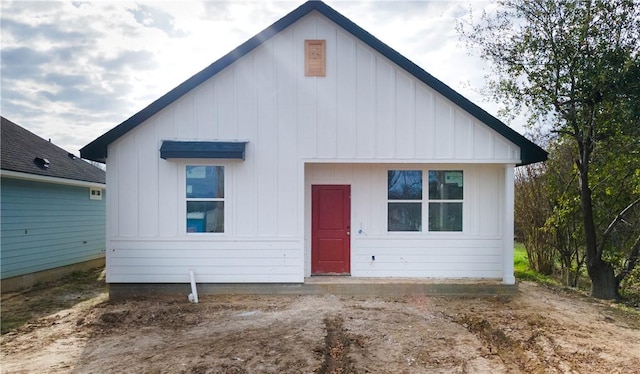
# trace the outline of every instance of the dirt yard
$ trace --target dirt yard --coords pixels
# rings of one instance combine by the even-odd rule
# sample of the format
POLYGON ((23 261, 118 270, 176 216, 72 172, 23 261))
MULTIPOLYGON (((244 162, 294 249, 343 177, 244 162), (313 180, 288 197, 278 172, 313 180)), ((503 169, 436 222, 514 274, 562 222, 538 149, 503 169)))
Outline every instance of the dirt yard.
MULTIPOLYGON (((392 299, 324 296, 203 296, 198 304, 190 304, 185 296, 176 298, 158 297, 110 304, 104 291, 87 299, 74 295, 66 296, 83 300, 72 307, 32 321, 1 336, 1 373, 398 373, 640 373, 640 317, 575 293, 550 289, 525 281, 519 285, 519 295, 511 298, 467 298, 413 297, 392 299)), ((3 314, 20 303, 41 296, 26 293, 3 300, 3 314)))

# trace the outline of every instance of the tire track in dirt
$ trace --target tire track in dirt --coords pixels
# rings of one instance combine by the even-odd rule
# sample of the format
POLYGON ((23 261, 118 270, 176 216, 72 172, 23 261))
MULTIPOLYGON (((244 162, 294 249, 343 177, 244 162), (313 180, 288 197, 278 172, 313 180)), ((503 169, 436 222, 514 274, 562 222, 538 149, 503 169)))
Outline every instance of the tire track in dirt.
POLYGON ((349 356, 351 345, 351 341, 348 336, 344 327, 344 320, 339 316, 328 316, 323 319, 326 327, 325 346, 317 350, 323 355, 323 361, 321 367, 315 371, 318 374, 339 374, 356 373, 356 369, 353 362, 349 356))
POLYGON ((607 304, 529 283, 521 283, 519 294, 512 298, 463 297, 459 298, 421 296, 406 298, 315 296, 250 296, 230 295, 202 297, 199 304, 188 303, 184 297, 159 297, 121 302, 92 301, 42 318, 0 337, 0 359, 3 371, 51 374, 113 372, 240 374, 245 373, 370 373, 393 374, 428 373, 587 373, 640 374, 640 320, 637 315, 618 312, 607 304))
POLYGON ((546 351, 550 349, 555 351, 559 348, 555 343, 552 337, 548 337, 539 331, 533 331, 529 339, 523 340, 507 335, 503 329, 495 326, 485 318, 469 316, 462 314, 451 315, 444 313, 445 317, 462 326, 475 335, 487 345, 490 353, 498 355, 508 369, 512 371, 520 371, 530 373, 541 373, 548 372, 552 367, 555 371, 562 372, 566 372, 566 368, 557 360, 551 361, 545 358, 547 356, 546 351))

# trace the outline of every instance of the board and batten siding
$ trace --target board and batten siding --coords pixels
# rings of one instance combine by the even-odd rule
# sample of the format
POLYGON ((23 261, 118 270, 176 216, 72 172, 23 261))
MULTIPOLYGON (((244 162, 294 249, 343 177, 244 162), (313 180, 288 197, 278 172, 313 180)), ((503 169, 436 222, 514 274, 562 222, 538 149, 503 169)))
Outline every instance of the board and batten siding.
POLYGON ((2 279, 13 277, 102 258, 105 250, 105 194, 102 200, 90 200, 89 187, 70 186, 8 178, 1 178, 1 199, 2 203, 1 218, 1 269, 2 279))
MULTIPOLYGON (((107 282, 188 282, 188 269, 194 269, 198 282, 302 282, 305 273, 309 206, 305 208, 305 164, 316 162, 354 164, 398 163, 439 164, 517 164, 521 157, 519 148, 423 83, 317 12, 313 12, 268 40, 109 145, 107 164, 107 182, 111 198, 108 202, 107 282), (187 234, 185 226, 184 166, 194 164, 225 165, 225 234, 187 234), (246 160, 163 160, 158 156, 162 140, 247 140, 246 160), (304 77, 304 43, 306 39, 326 39, 326 77, 304 77)), ((354 271, 359 274, 380 274, 365 265, 368 251, 354 257, 354 271)), ((490 222, 472 221, 477 233, 490 222)), ((381 210, 385 205, 370 197, 368 204, 381 210)), ((473 207, 483 208, 490 201, 480 197, 473 207)), ((492 256, 490 248, 482 253, 492 256)))
MULTIPOLYGON (((503 269, 503 183, 504 165, 452 164, 317 164, 306 164, 305 173, 305 202, 307 223, 311 221, 311 186, 319 184, 342 184, 351 186, 351 276, 374 277, 383 276, 402 277, 501 278, 503 269), (423 170, 425 174, 430 170, 462 170, 464 174, 463 232, 427 232, 425 216, 423 219, 423 232, 387 232, 387 171, 395 169, 423 170)), ((311 243, 310 222, 306 228, 305 252, 310 259, 311 243)), ((305 274, 310 275, 310 260, 305 263, 305 274)), ((422 202, 424 215, 428 202, 422 202)))

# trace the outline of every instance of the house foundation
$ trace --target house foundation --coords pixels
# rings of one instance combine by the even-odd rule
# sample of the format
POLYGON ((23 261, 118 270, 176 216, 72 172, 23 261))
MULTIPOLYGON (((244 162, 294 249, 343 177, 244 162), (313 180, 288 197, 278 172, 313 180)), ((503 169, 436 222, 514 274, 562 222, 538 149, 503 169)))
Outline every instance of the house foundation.
MULTIPOLYGON (((305 278, 305 283, 225 283, 221 284, 205 283, 196 285, 200 296, 213 295, 329 295, 343 296, 396 298, 410 296, 484 297, 501 296, 515 296, 518 292, 518 284, 505 284, 500 280, 470 279, 453 279, 443 280, 439 279, 397 278, 360 278, 323 276, 305 278)), ((109 287, 110 300, 119 300, 142 296, 163 295, 178 295, 182 294, 187 295, 191 292, 189 284, 126 284, 112 283, 109 287)))

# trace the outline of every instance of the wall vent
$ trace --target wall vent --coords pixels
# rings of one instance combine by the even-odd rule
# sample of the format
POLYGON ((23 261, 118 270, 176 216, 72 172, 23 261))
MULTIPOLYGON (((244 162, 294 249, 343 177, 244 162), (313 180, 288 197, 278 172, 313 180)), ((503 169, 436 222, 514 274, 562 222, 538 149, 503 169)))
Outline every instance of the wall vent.
POLYGON ((326 40, 305 40, 305 76, 313 76, 322 77, 326 76, 326 40))

